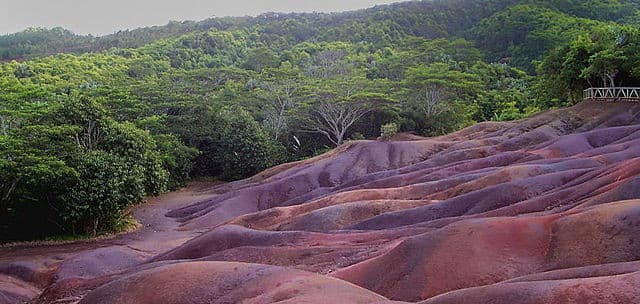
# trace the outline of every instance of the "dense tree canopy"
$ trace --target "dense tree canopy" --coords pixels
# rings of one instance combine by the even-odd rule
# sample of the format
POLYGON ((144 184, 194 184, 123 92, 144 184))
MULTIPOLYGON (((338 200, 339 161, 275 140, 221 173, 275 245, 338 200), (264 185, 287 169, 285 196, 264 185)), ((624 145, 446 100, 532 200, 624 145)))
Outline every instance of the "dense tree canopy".
POLYGON ((194 175, 230 180, 246 177, 278 163, 308 157, 351 139, 378 138, 381 129, 392 135, 397 130, 428 136, 446 133, 479 121, 518 119, 545 108, 579 100, 580 91, 590 85, 632 85, 640 81, 638 32, 632 24, 639 20, 636 1, 438 0, 409 2, 338 14, 267 14, 255 17, 209 19, 201 22, 174 22, 167 25, 121 32, 102 37, 80 36, 60 28, 30 30, 0 37, 0 88, 0 240, 28 239, 63 234, 95 234, 115 230, 122 224, 126 208, 148 196, 183 186, 194 175))
POLYGON ((603 25, 593 29, 589 32, 581 35, 570 43, 553 51, 540 65, 540 80, 553 96, 560 101, 578 101, 582 96, 582 90, 591 87, 640 86, 640 32, 636 26, 603 25))

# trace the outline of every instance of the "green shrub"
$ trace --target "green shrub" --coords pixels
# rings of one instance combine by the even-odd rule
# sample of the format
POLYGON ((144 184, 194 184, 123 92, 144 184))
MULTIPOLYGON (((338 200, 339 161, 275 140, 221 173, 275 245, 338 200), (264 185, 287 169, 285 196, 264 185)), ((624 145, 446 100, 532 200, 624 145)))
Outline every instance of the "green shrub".
POLYGON ((115 226, 122 220, 123 210, 131 204, 141 201, 145 194, 145 169, 141 166, 129 163, 125 158, 102 151, 90 151, 77 156, 72 161, 72 165, 79 174, 76 184, 70 188, 61 200, 61 218, 73 229, 73 233, 83 233, 95 235, 100 232, 113 230, 115 226))
POLYGON ((210 113, 210 119, 212 126, 198 135, 196 146, 201 152, 196 159, 195 174, 202 176, 214 176, 227 181, 248 177, 265 169, 286 161, 286 152, 283 146, 271 138, 253 118, 248 112, 241 107, 234 107, 228 109, 224 109, 217 113, 210 113))
POLYGON ((398 126, 397 124, 392 122, 393 123, 388 123, 381 126, 381 138, 384 140, 389 140, 395 135, 398 133, 398 126))

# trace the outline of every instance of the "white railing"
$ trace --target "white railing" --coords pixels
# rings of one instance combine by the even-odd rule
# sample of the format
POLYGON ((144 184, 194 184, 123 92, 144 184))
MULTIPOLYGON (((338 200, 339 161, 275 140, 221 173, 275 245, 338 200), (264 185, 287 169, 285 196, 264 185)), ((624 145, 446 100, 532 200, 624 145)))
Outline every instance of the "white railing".
POLYGON ((584 99, 587 100, 606 101, 631 100, 636 101, 640 101, 640 87, 606 87, 602 88, 591 88, 584 90, 584 99))

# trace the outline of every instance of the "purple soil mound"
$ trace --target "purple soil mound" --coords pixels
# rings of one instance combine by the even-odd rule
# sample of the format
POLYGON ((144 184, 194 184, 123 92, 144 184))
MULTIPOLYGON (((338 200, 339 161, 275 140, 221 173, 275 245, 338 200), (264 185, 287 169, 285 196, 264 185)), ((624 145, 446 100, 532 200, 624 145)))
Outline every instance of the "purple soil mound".
POLYGON ((141 263, 148 258, 148 255, 126 247, 118 246, 103 248, 95 250, 91 250, 79 254, 62 262, 56 274, 55 280, 64 280, 76 278, 90 278, 115 273, 137 265, 141 263))
POLYGON ((151 223, 160 222, 163 233, 149 231, 138 235, 144 242, 132 237, 69 249, 59 248, 58 259, 34 249, 23 249, 30 256, 19 259, 20 250, 11 251, 13 259, 0 259, 0 292, 15 303, 40 293, 35 303, 276 303, 402 303, 397 301, 420 303, 640 303, 640 103, 582 103, 573 107, 546 112, 521 121, 482 123, 451 134, 434 138, 400 135, 392 141, 354 141, 313 159, 281 165, 242 181, 200 188, 195 196, 169 194, 162 199, 172 204, 148 213, 151 223), (150 246, 156 240, 162 246, 150 246))
POLYGON ((640 200, 617 202, 601 205, 587 211, 575 214, 569 212, 556 215, 529 217, 511 217, 472 219, 460 221, 435 231, 409 238, 386 254, 338 271, 333 275, 379 293, 393 299, 415 301, 428 298, 456 289, 493 284, 513 278, 547 270, 640 260, 640 204, 640 200))
POLYGON ((225 303, 366 303, 380 302, 387 299, 372 292, 343 281, 316 274, 274 266, 228 262, 186 262, 150 269, 111 282, 87 294, 79 304, 121 304, 192 303, 196 304, 225 303))
POLYGON ((588 267, 556 271, 480 287, 456 290, 427 300, 419 303, 424 304, 484 303, 507 304, 513 303, 534 304, 579 303, 609 304, 614 303, 640 303, 640 291, 637 287, 640 282, 640 268, 636 262, 634 265, 620 265, 616 264, 596 267, 588 267))
POLYGON ((41 292, 38 288, 25 282, 10 276, 0 274, 0 304, 24 303, 37 296, 41 292))

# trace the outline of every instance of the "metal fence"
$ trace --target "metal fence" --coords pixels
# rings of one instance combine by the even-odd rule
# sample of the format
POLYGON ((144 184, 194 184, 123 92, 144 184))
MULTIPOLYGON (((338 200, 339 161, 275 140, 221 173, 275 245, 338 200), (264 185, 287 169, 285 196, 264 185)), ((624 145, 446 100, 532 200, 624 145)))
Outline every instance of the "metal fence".
POLYGON ((636 101, 640 102, 640 87, 606 87, 604 88, 591 88, 584 90, 584 100, 603 101, 636 101))

